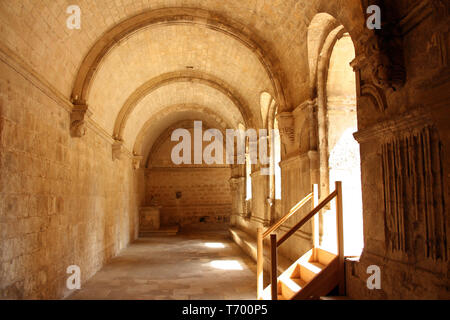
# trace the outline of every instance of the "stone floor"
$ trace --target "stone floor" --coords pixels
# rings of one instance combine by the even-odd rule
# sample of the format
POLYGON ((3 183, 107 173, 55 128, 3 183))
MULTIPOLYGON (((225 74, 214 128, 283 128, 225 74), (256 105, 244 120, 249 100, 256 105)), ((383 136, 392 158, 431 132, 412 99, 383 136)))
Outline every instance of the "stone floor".
POLYGON ((123 251, 94 276, 82 285, 82 289, 71 295, 68 299, 200 299, 255 299, 256 289, 256 269, 254 261, 244 254, 241 250, 230 238, 228 232, 215 230, 207 231, 197 230, 193 231, 182 231, 176 236, 165 236, 139 239, 123 251))

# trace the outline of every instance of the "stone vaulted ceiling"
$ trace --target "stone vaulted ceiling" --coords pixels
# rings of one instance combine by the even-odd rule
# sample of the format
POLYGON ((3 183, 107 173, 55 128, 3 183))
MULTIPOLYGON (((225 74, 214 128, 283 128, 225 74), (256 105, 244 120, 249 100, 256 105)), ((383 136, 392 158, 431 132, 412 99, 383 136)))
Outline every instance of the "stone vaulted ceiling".
POLYGON ((326 12, 334 16, 356 40, 360 34, 359 28, 364 25, 361 4, 358 0, 315 1, 273 0, 269 1, 259 0, 240 1, 236 0, 189 0, 77 1, 82 13, 82 30, 70 30, 65 28, 67 1, 36 1, 30 0, 16 6, 10 1, 0 1, 0 19, 10 22, 1 26, 5 44, 24 60, 58 92, 75 104, 87 105, 90 117, 108 134, 118 140, 123 140, 126 148, 137 153, 150 149, 145 143, 153 143, 160 133, 183 115, 194 114, 211 118, 227 127, 262 127, 260 97, 262 92, 267 92, 276 99, 280 111, 291 109, 309 97, 309 71, 307 39, 308 27, 316 13, 326 12), (156 121, 167 121, 167 125, 157 124, 156 121))

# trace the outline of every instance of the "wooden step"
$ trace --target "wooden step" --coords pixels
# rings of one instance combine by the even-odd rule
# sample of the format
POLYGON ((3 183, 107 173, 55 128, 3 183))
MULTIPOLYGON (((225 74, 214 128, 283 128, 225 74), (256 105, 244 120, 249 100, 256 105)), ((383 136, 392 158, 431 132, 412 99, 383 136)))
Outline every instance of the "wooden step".
POLYGON ((293 299, 316 299, 321 296, 329 294, 332 289, 335 288, 338 283, 338 265, 339 267, 338 257, 335 257, 331 262, 322 269, 312 280, 308 282, 306 286, 299 291, 298 294, 293 297, 293 299))
POLYGON ((281 287, 281 291, 282 295, 286 297, 289 300, 299 292, 302 288, 306 286, 307 282, 300 278, 280 278, 281 287))
MULTIPOLYGON (((268 285, 263 291, 262 300, 272 300, 271 295, 271 285, 268 285)), ((287 297, 282 293, 281 294, 281 290, 279 290, 278 295, 278 300, 291 300, 287 297)))
MULTIPOLYGON (((337 256, 334 254, 319 248, 314 248, 307 252, 278 277, 278 290, 279 300, 281 300, 280 296, 287 300, 298 299, 319 299, 319 297, 329 293, 333 287, 337 284, 337 256)), ((270 285, 264 289, 263 299, 271 300, 271 287, 270 285)))
POLYGON ((325 265, 321 264, 318 262, 314 262, 300 261, 298 265, 299 269, 299 277, 305 281, 305 282, 309 282, 326 267, 325 265))
MULTIPOLYGON (((256 238, 244 231, 234 227, 229 228, 229 232, 234 242, 248 255, 254 260, 256 261, 257 257, 257 249, 256 238)), ((289 259, 278 253, 278 273, 281 274, 285 271, 292 265, 293 261, 289 259)), ((265 244, 264 247, 264 269, 266 272, 270 272, 269 268, 270 266, 270 247, 265 244)))
POLYGON ((330 264, 332 260, 336 257, 336 254, 331 253, 323 249, 319 248, 314 248, 315 256, 315 260, 321 263, 321 264, 326 265, 330 264))

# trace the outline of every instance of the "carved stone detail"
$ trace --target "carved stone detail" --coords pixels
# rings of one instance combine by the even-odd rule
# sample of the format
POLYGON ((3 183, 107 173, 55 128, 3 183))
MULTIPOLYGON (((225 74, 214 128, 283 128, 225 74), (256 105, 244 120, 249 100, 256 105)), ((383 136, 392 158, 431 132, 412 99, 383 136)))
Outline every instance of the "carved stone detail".
POLYGON ((378 36, 373 33, 365 32, 358 41, 360 51, 359 56, 352 63, 353 69, 361 69, 368 68, 369 79, 363 79, 366 83, 370 83, 384 90, 390 89, 395 90, 399 89, 404 84, 406 75, 405 69, 403 65, 400 61, 403 59, 401 55, 401 38, 397 38, 393 37, 389 38, 378 36), (395 51, 395 55, 390 53, 395 51))
POLYGON ((229 182, 232 191, 237 191, 245 182, 245 177, 232 177, 234 178, 230 178, 229 182))
POLYGON ((370 99, 371 99, 374 105, 378 107, 378 111, 383 111, 387 109, 387 104, 385 95, 383 91, 378 87, 374 85, 370 84, 365 84, 361 86, 361 96, 366 96, 370 99))
POLYGON ((447 44, 450 38, 450 27, 448 21, 450 14, 450 2, 446 0, 431 0, 433 9, 433 16, 436 23, 437 27, 430 39, 431 43, 429 45, 433 46, 437 49, 438 53, 438 59, 439 67, 448 67, 449 54, 447 44))
POLYGON ((139 155, 134 155, 132 160, 132 164, 134 169, 137 170, 141 167, 141 163, 143 159, 143 156, 139 155))
POLYGON ((444 22, 446 18, 450 17, 450 2, 447 0, 431 0, 431 3, 433 11, 435 21, 439 23, 440 22, 444 22))
POLYGON ((86 125, 85 118, 88 108, 87 104, 83 103, 84 104, 80 104, 74 103, 70 117, 70 130, 72 137, 83 137, 86 133, 86 125))
POLYGON ((375 140, 385 143, 391 141, 397 137, 402 136, 413 131, 420 130, 425 127, 434 124, 429 114, 421 107, 409 110, 407 113, 400 114, 395 117, 393 117, 389 120, 379 123, 354 133, 354 137, 359 143, 372 142, 375 140))
POLYGON ((119 160, 123 157, 122 156, 124 153, 123 141, 119 140, 117 140, 113 143, 112 148, 112 156, 113 160, 119 160))
POLYGON ((382 160, 384 191, 386 238, 387 246, 392 252, 399 251, 416 258, 423 256, 428 259, 448 261, 447 244, 446 221, 444 202, 444 192, 440 142, 436 130, 429 125, 419 130, 411 131, 382 144, 382 160))
POLYGON ((278 124, 279 128, 280 136, 282 144, 286 147, 286 154, 290 154, 295 147, 295 120, 293 115, 289 112, 284 112, 277 115, 278 124))

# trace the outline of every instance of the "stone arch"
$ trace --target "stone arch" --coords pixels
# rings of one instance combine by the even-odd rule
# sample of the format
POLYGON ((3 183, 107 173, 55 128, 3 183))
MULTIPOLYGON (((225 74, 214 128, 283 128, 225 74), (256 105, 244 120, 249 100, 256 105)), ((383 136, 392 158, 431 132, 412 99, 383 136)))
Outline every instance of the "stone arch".
MULTIPOLYGON (((320 197, 322 198, 330 192, 330 180, 343 180, 344 193, 348 198, 343 201, 346 208, 346 225, 353 220, 362 216, 362 209, 356 205, 351 207, 348 197, 351 193, 354 185, 359 185, 359 191, 361 187, 359 168, 359 146, 349 131, 357 131, 356 105, 357 101, 357 78, 350 66, 350 62, 354 60, 356 52, 354 40, 343 25, 332 16, 326 13, 321 13, 311 21, 313 22, 308 31, 308 44, 310 68, 310 91, 312 100, 316 100, 317 106, 317 114, 319 165, 320 197), (337 74, 342 77, 343 85, 336 81, 337 74), (344 168, 350 172, 344 179, 343 175, 344 168), (319 26, 319 30, 311 31, 319 26), (351 158, 352 161, 344 161, 351 158), (346 155, 351 153, 352 157, 346 155), (347 168, 354 168, 353 171, 347 168)), ((319 215, 320 225, 319 237, 321 242, 332 229, 331 215, 327 217, 328 209, 319 215)), ((359 245, 359 230, 362 234, 362 224, 356 229, 344 235, 348 237, 355 237, 359 245)), ((325 240, 325 246, 331 246, 332 236, 325 240)), ((355 204, 362 198, 355 192, 354 197, 355 204)), ((346 250, 359 250, 353 248, 347 240, 346 250)))
POLYGON ((376 110, 381 112, 386 110, 387 106, 387 104, 385 96, 381 89, 371 84, 364 84, 361 88, 361 97, 366 97, 371 100, 372 104, 373 104, 374 108, 378 109, 379 110, 376 110))
POLYGON ((334 17, 327 13, 317 13, 311 21, 308 27, 307 41, 308 57, 309 68, 310 76, 310 91, 311 99, 316 98, 317 94, 318 63, 320 59, 320 55, 327 38, 332 30, 339 27, 339 23, 334 17))
POLYGON ((116 119, 114 129, 114 138, 120 141, 123 137, 123 134, 128 118, 140 101, 146 96, 155 90, 166 85, 177 82, 192 82, 201 83, 220 91, 228 97, 238 109, 244 120, 246 126, 249 127, 256 124, 256 120, 251 116, 251 111, 245 101, 234 88, 232 88, 223 81, 212 76, 200 72, 190 71, 178 71, 164 74, 148 81, 134 91, 128 98, 121 109, 116 119))
POLYGON ((262 126, 266 128, 268 127, 268 119, 270 114, 269 111, 270 108, 273 100, 272 96, 267 92, 265 91, 260 94, 260 107, 262 122, 262 126))
POLYGON ((75 105, 86 105, 89 92, 94 76, 100 65, 103 59, 117 43, 141 29, 157 25, 194 24, 220 32, 236 39, 256 55, 258 59, 266 71, 275 91, 275 95, 280 104, 285 105, 286 102, 278 70, 275 67, 278 61, 268 50, 264 50, 261 45, 264 41, 259 40, 255 34, 251 33, 249 29, 236 22, 229 20, 210 11, 201 9, 185 8, 163 8, 145 12, 128 19, 116 25, 103 35, 94 45, 84 59, 80 67, 74 83, 71 99, 75 105))
POLYGON ((320 1, 312 2, 312 10, 306 11, 308 27, 314 19, 319 15, 328 15, 338 22, 338 24, 343 26, 350 35, 354 43, 356 54, 359 54, 361 47, 359 40, 362 35, 366 33, 367 30, 365 22, 365 8, 367 5, 363 4, 361 0, 346 0, 345 2, 346 10, 342 10, 343 3, 336 1, 320 1))
POLYGON ((317 104, 318 108, 317 115, 318 127, 319 151, 320 167, 319 165, 320 185, 320 194, 326 194, 329 192, 328 147, 328 139, 326 138, 328 133, 327 118, 327 95, 326 90, 329 64, 330 58, 335 44, 339 37, 342 36, 345 31, 344 26, 338 26, 329 33, 322 46, 321 52, 318 58, 317 69, 317 80, 316 84, 317 96, 317 104))
MULTIPOLYGON (((144 155, 146 169, 151 167, 152 155, 155 155, 161 146, 172 133, 174 130, 181 127, 186 128, 193 128, 193 122, 197 119, 192 118, 190 119, 185 119, 181 120, 169 125, 159 133, 154 142, 150 147, 146 155, 144 155)), ((203 129, 205 130, 214 128, 219 130, 225 138, 226 131, 225 133, 226 128, 222 126, 218 126, 214 121, 207 120, 203 125, 203 129)))
POLYGON ((194 111, 205 114, 205 116, 216 120, 219 125, 221 129, 228 128, 237 128, 229 122, 222 118, 222 116, 205 106, 190 104, 185 104, 181 105, 177 105, 171 106, 157 113, 147 120, 145 124, 140 130, 134 144, 133 153, 137 155, 143 155, 143 147, 144 139, 152 125, 159 121, 164 121, 164 116, 170 114, 178 112, 194 111))
POLYGON ((281 169, 279 163, 281 160, 281 138, 280 136, 277 115, 279 108, 276 100, 271 96, 268 110, 266 127, 269 131, 269 151, 271 159, 270 167, 269 186, 269 198, 271 199, 269 209, 269 216, 265 219, 273 221, 277 218, 277 212, 281 212, 281 188, 282 184, 281 169))

